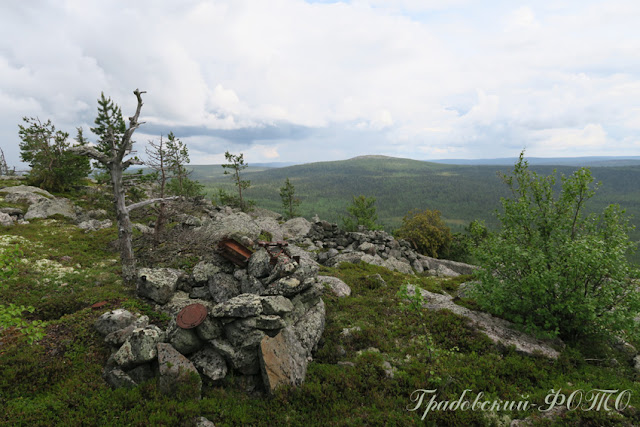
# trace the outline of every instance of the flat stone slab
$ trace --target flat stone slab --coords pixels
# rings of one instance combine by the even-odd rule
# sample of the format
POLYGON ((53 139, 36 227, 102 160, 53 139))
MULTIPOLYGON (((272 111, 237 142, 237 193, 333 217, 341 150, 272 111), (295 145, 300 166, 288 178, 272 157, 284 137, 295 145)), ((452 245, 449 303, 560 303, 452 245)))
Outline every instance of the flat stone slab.
MULTIPOLYGON (((508 321, 493 316, 487 313, 472 310, 458 305, 453 302, 453 297, 448 295, 434 293, 421 289, 421 294, 427 300, 423 307, 433 310, 447 309, 458 315, 468 318, 480 331, 484 333, 495 343, 499 343, 508 347, 513 345, 519 352, 531 355, 535 353, 539 353, 547 357, 554 359, 558 358, 560 353, 552 347, 548 341, 538 339, 515 329, 515 325, 508 321)), ((412 285, 408 285, 408 291, 410 295, 415 294, 416 288, 412 285)))

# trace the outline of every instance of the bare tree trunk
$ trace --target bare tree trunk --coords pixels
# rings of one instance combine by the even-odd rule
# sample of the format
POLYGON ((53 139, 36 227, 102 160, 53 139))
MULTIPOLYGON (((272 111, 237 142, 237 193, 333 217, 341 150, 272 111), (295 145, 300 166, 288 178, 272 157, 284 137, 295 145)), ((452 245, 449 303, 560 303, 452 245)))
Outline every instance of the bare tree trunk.
POLYGON ((129 211, 126 206, 125 191, 122 178, 123 170, 122 164, 112 164, 110 171, 113 186, 114 202, 118 227, 118 232, 121 256, 123 281, 128 282, 132 282, 136 276, 136 262, 133 251, 132 244, 132 226, 129 215, 129 211))

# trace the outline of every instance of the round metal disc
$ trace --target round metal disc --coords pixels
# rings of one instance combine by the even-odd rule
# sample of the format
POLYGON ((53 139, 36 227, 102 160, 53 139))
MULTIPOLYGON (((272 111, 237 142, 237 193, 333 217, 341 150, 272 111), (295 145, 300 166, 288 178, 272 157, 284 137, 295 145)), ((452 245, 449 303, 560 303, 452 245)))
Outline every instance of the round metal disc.
POLYGON ((177 325, 184 329, 191 329, 196 327, 202 323, 207 316, 207 309, 203 304, 195 303, 197 304, 192 304, 185 307, 178 313, 177 318, 177 325))

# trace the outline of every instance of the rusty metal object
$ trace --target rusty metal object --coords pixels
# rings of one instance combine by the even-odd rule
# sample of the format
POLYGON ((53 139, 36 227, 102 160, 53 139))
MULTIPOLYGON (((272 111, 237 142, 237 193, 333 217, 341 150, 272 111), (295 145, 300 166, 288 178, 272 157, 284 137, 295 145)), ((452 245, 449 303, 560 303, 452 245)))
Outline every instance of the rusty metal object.
POLYGON ((196 327, 202 323, 206 319, 208 311, 206 307, 202 304, 196 303, 197 304, 192 304, 185 307, 178 313, 177 318, 177 324, 180 328, 187 329, 191 329, 196 327))
POLYGON ((106 301, 100 301, 102 302, 98 302, 92 305, 91 304, 91 308, 94 310, 97 310, 108 304, 108 302, 106 301))
MULTIPOLYGON (((266 249, 270 256, 270 264, 274 266, 277 262, 279 257, 285 257, 291 259, 290 254, 284 250, 288 246, 288 242, 284 241, 269 242, 263 241, 259 241, 258 245, 266 249)), ((299 257, 293 257, 293 261, 299 262, 299 257)))
POLYGON ((246 267, 249 259, 252 253, 248 248, 232 239, 224 239, 218 243, 218 250, 219 254, 235 264, 241 267, 246 267))

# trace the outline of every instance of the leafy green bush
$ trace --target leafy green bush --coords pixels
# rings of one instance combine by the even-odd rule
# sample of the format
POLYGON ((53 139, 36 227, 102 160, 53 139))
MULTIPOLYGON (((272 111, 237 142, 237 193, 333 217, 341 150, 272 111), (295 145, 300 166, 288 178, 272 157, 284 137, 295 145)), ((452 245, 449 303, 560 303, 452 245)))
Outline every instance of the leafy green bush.
POLYGON ((431 210, 425 209, 424 211, 416 210, 412 210, 404 216, 402 225, 396 232, 397 237, 407 240, 421 253, 429 256, 436 257, 449 247, 452 240, 452 236, 449 228, 440 217, 440 212, 436 210, 431 210))
POLYGON ((502 199, 503 213, 497 215, 502 224, 501 231, 488 237, 474 253, 483 268, 478 273, 481 282, 475 289, 473 296, 482 307, 494 313, 524 325, 531 330, 572 338, 598 330, 635 332, 633 318, 640 308, 640 300, 637 285, 632 279, 638 273, 630 265, 625 255, 635 248, 627 233, 632 230, 618 205, 609 205, 602 214, 584 215, 585 204, 595 193, 591 171, 583 167, 568 177, 562 176, 562 188, 557 196, 554 191, 555 175, 542 176, 530 171, 522 153, 512 175, 501 176, 514 196, 509 199, 502 199))

